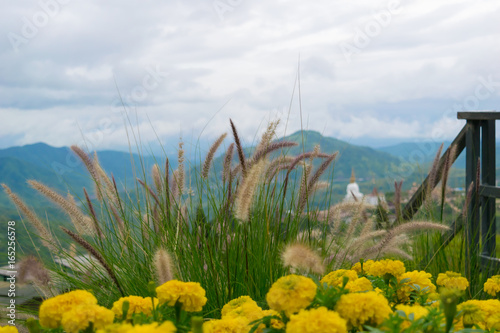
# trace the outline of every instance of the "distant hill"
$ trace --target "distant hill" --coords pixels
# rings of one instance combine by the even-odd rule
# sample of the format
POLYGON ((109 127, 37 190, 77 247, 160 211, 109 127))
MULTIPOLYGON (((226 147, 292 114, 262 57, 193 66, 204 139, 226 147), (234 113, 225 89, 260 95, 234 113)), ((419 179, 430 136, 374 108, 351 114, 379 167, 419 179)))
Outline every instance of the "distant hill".
POLYGON ((300 131, 283 138, 283 140, 296 142, 300 145, 289 150, 291 155, 296 155, 304 151, 312 151, 316 145, 320 145, 322 152, 328 153, 339 152, 339 156, 337 157, 334 169, 334 178, 345 180, 349 179, 351 174, 351 170, 354 169, 357 177, 361 180, 370 180, 374 178, 380 179, 387 176, 387 171, 399 165, 400 163, 399 159, 385 152, 378 151, 369 147, 353 145, 341 140, 330 137, 326 137, 315 131, 300 131))
MULTIPOLYGON (((346 186, 350 178, 352 169, 354 169, 358 183, 362 191, 366 193, 370 193, 374 187, 383 192, 391 190, 394 182, 391 178, 394 170, 398 168, 400 160, 392 155, 368 147, 352 145, 344 141, 322 135, 318 132, 314 131, 299 131, 278 140, 296 142, 298 146, 285 149, 281 152, 275 152, 273 157, 281 153, 291 156, 296 156, 304 152, 308 152, 313 151, 316 145, 320 145, 321 152, 331 154, 338 151, 339 155, 332 165, 323 175, 322 179, 330 181, 332 186, 332 193, 338 196, 337 199, 345 195, 346 186)), ((216 177, 220 179, 224 158, 223 154, 214 160, 211 172, 212 181, 216 177)), ((245 154, 247 158, 251 156, 255 147, 245 148, 245 154)), ((314 166, 316 169, 322 161, 321 159, 315 159, 314 166)), ((239 162, 236 152, 233 156, 233 165, 239 162)), ((199 170, 200 166, 196 166, 193 170, 199 170)), ((199 173, 199 171, 192 171, 191 174, 199 173)), ((226 145, 231 141, 227 139, 226 145)))
MULTIPOLYGON (((33 191, 25 181, 29 179, 35 179, 56 189, 63 193, 68 191, 79 196, 83 195, 82 188, 93 189, 93 184, 89 175, 84 166, 72 151, 68 147, 56 148, 43 143, 37 143, 29 145, 4 149, 0 150, 0 183, 5 183, 16 193, 30 202, 32 206, 43 206, 47 205, 34 190, 33 191)), ((98 151, 99 161, 108 174, 114 176, 120 188, 131 185, 137 176, 143 179, 143 166, 147 173, 153 164, 157 162, 163 164, 164 158, 156 159, 150 156, 139 157, 139 155, 115 151, 98 151)), ((3 191, 0 191, 0 208, 7 209, 12 209, 12 205, 3 191)), ((176 161, 174 157, 171 162, 175 167, 176 161)))
MULTIPOLYGON (((377 150, 387 153, 402 159, 404 162, 415 163, 426 165, 432 162, 440 146, 441 142, 427 141, 417 141, 413 142, 405 142, 394 145, 377 148, 377 150)), ((456 168, 465 169, 465 151, 459 157, 453 166, 456 168)), ((500 142, 496 142, 496 168, 500 167, 500 142)), ((443 144, 443 152, 448 148, 452 141, 445 141, 443 144)))

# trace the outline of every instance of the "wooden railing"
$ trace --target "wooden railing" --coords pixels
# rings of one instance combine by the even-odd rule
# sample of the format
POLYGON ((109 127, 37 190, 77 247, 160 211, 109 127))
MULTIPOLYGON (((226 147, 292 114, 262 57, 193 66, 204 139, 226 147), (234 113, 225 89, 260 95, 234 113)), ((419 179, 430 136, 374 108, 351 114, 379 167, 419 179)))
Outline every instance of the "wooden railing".
POLYGON ((495 121, 500 119, 500 112, 491 111, 487 112, 458 112, 457 119, 465 119, 467 122, 438 162, 436 177, 427 177, 403 209, 402 214, 403 220, 410 220, 416 213, 426 198, 428 187, 435 188, 440 181, 445 163, 452 146, 456 147, 455 155, 451 157, 453 163, 463 150, 466 149, 466 174, 465 187, 466 191, 473 183, 472 195, 467 208, 466 220, 461 216, 454 221, 448 233, 441 235, 441 247, 445 246, 465 227, 465 238, 466 242, 465 257, 465 272, 470 281, 474 280, 473 272, 486 269, 496 271, 500 270, 500 259, 495 258, 496 244, 496 215, 495 199, 500 197, 500 187, 496 187, 495 142, 495 121))

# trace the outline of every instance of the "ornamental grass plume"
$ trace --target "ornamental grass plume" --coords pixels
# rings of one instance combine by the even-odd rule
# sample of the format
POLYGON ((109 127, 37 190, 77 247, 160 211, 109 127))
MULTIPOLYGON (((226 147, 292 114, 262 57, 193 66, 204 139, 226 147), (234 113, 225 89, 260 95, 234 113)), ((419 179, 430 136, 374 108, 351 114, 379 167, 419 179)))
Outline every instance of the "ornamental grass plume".
POLYGON ((234 124, 232 120, 230 118, 230 123, 235 143, 236 146, 239 159, 243 177, 247 176, 246 175, 246 160, 238 133, 234 124))
POLYGON ((160 285, 164 283, 174 279, 174 266, 172 258, 169 252, 162 248, 161 248, 156 251, 153 259, 156 275, 156 279, 160 285))
POLYGON ((280 156, 276 158, 270 161, 270 162, 265 173, 265 178, 268 183, 270 183, 276 175, 277 174, 281 171, 287 170, 290 164, 294 159, 294 157, 290 156, 280 156))
POLYGON ((499 297, 500 295, 500 275, 495 275, 491 277, 484 283, 484 291, 490 295, 494 297, 499 297))
POLYGON ((224 158, 223 168, 222 175, 223 182, 227 182, 231 176, 231 163, 233 158, 234 150, 234 143, 231 143, 227 149, 224 158))
POLYGON ((94 181, 97 182, 99 181, 99 176, 94 162, 90 156, 79 147, 73 144, 70 148, 81 160, 84 164, 87 170, 91 176, 94 181))
POLYGON ((198 282, 184 282, 176 280, 171 280, 155 288, 160 305, 165 303, 169 306, 174 306, 178 301, 181 305, 183 310, 189 312, 197 312, 201 311, 207 300, 205 291, 198 282))
POLYGON ((302 271, 306 272, 312 272, 316 274, 323 274, 325 269, 322 258, 311 249, 305 245, 297 243, 293 244, 287 245, 281 256, 285 267, 291 267, 294 273, 302 271))
POLYGON ((55 203, 69 216, 75 227, 77 231, 80 235, 95 235, 96 232, 89 220, 87 216, 85 216, 74 202, 74 201, 66 199, 52 189, 45 185, 35 180, 28 180, 28 184, 33 188, 49 199, 55 203))
POLYGON ((51 278, 49 272, 37 258, 31 255, 21 260, 17 268, 18 272, 17 281, 20 283, 27 283, 32 282, 37 289, 42 293, 45 298, 50 298, 48 297, 54 296, 55 292, 50 288, 51 278))
POLYGON ((347 325, 348 329, 356 328, 361 329, 363 325, 378 326, 386 319, 387 319, 392 312, 387 299, 382 295, 374 291, 369 291, 364 293, 351 293, 340 296, 340 299, 335 306, 335 310, 339 313, 341 317, 347 320, 347 325))
POLYGON ((36 230, 41 240, 43 246, 49 249, 53 254, 57 253, 56 246, 55 248, 56 243, 54 239, 46 227, 42 223, 36 214, 15 194, 11 190, 7 185, 2 183, 2 186, 7 195, 23 215, 27 218, 30 223, 36 230))
POLYGON ((261 161, 253 165, 247 174, 240 186, 236 194, 235 205, 235 217, 239 220, 245 222, 249 221, 250 209, 252 204, 255 191, 259 183, 264 170, 265 170, 266 160, 261 160, 261 161))
POLYGON ((389 229, 382 239, 376 244, 367 248, 362 249, 361 251, 357 251, 356 255, 353 256, 353 260, 357 261, 361 258, 373 258, 381 255, 385 253, 389 250, 391 250, 391 243, 394 247, 394 241, 396 237, 400 235, 422 230, 428 230, 445 231, 449 230, 449 227, 443 224, 425 221, 411 221, 413 222, 408 222, 389 229))
POLYGON ((164 283, 174 279, 174 265, 171 254, 164 249, 159 248, 155 253, 153 261, 156 273, 156 279, 160 285, 164 283))
POLYGON ((91 200, 84 186, 83 190, 89 210, 91 217, 92 222, 97 234, 100 238, 104 237, 104 235, 99 225, 99 221, 97 217, 97 215, 91 200))
POLYGON ((156 194, 159 195, 163 192, 164 181, 162 175, 161 176, 161 171, 159 165, 155 163, 152 167, 151 172, 152 177, 156 190, 156 194))
POLYGON ((77 243, 87 250, 103 267, 117 287, 120 292, 123 297, 124 293, 119 282, 118 281, 117 277, 111 267, 100 253, 88 242, 80 236, 73 232, 61 226, 59 227, 67 234, 77 243))
POLYGON ((457 289, 463 291, 465 291, 469 285, 469 283, 465 277, 462 277, 460 273, 456 273, 451 271, 447 271, 446 273, 439 273, 439 274, 436 280, 436 285, 444 287, 450 289, 457 289))
POLYGON ((286 333, 347 333, 347 323, 345 319, 340 316, 337 312, 328 310, 325 306, 308 310, 302 310, 297 314, 291 316, 286 328, 286 333))
POLYGON ((273 121, 269 121, 266 131, 262 134, 261 139, 255 150, 253 157, 254 158, 259 152, 264 150, 268 147, 276 133, 276 130, 279 124, 279 119, 273 121))
POLYGON ((177 192, 177 196, 173 197, 176 199, 180 200, 181 197, 184 191, 185 183, 185 168, 184 164, 185 158, 184 156, 183 141, 179 142, 178 157, 178 164, 175 175, 173 185, 175 185, 174 187, 177 192))
MULTIPOLYGON (((299 202, 298 206, 298 210, 301 211, 304 209, 307 200, 311 193, 313 193, 312 189, 318 181, 322 174, 326 171, 329 166, 335 159, 338 153, 339 152, 335 152, 327 157, 312 175, 308 177, 308 171, 304 176, 304 185, 301 189, 299 196, 298 202, 299 202)), ((315 155, 312 156, 316 157, 319 153, 319 152, 315 155)))
MULTIPOLYGON (((302 153, 296 156, 294 160, 289 164, 288 170, 285 177, 284 184, 283 195, 287 194, 286 193, 287 187, 288 187, 289 177, 291 173, 300 162, 306 159, 310 159, 311 157, 324 158, 329 158, 331 155, 315 151, 311 152, 308 152, 302 153)), ((307 174, 305 174, 303 179, 307 181, 307 174)), ((301 192, 299 189, 299 193, 301 192)), ((305 162, 304 165, 306 164, 305 162)))
POLYGON ((93 160, 94 166, 99 176, 99 181, 96 182, 96 194, 97 198, 101 201, 104 199, 103 194, 107 194, 106 195, 110 203, 118 207, 120 202, 119 195, 116 187, 114 183, 106 173, 100 164, 97 153, 98 152, 94 152, 94 158, 93 160), (104 185, 101 184, 104 183, 104 185))
POLYGON ((227 135, 227 133, 224 133, 213 143, 208 152, 203 165, 202 170, 202 177, 207 180, 209 172, 215 153, 220 146, 227 135))
POLYGON ((273 283, 266 296, 266 300, 270 308, 279 312, 285 312, 289 316, 305 308, 311 304, 316 295, 317 286, 312 279, 303 276, 291 274, 291 275, 283 276, 273 283))

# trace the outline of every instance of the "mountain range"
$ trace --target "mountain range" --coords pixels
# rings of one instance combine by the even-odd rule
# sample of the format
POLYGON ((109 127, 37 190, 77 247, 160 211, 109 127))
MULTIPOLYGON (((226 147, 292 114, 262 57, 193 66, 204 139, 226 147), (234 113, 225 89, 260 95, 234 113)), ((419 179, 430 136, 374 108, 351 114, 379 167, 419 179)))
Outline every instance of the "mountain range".
MULTIPOLYGON (((287 150, 288 155, 297 155, 306 151, 312 151, 316 145, 320 145, 322 153, 340 152, 333 166, 333 176, 328 177, 334 184, 339 183, 341 189, 348 181, 354 169, 362 190, 370 191, 374 186, 383 191, 390 190, 394 180, 390 178, 398 175, 397 170, 404 163, 416 163, 420 165, 419 171, 405 177, 405 181, 408 186, 416 179, 421 179, 436 154, 439 144, 431 142, 409 142, 376 149, 368 147, 353 145, 341 140, 324 136, 315 131, 299 131, 281 139, 298 143, 298 145, 287 150)), ((43 207, 48 204, 26 183, 26 179, 35 179, 52 187, 63 193, 68 191, 79 197, 82 193, 82 187, 92 188, 92 182, 83 165, 68 147, 53 147, 43 143, 0 149, 0 183, 6 184, 34 207, 43 207)), ((100 163, 109 175, 113 175, 121 188, 132 185, 136 178, 144 179, 144 171, 147 175, 154 162, 164 166, 165 156, 158 157, 108 150, 97 152, 100 163)), ((11 216, 17 213, 3 191, 0 191, 0 216, 11 216)), ((186 167, 191 169, 187 174, 196 175, 200 161, 186 161, 186 167)), ((223 146, 213 164, 214 171, 222 168, 223 146)), ((464 165, 464 159, 462 155, 456 162, 455 167, 462 169, 464 165)), ((176 168, 177 156, 168 156, 172 168, 176 168)), ((247 148, 245 154, 249 155, 253 148, 247 148)), ((445 149, 450 142, 444 142, 445 149)), ((226 146, 231 142, 226 138, 226 146)))
MULTIPOLYGON (((404 188, 408 189, 415 182, 419 182, 423 179, 440 145, 431 143, 404 143, 378 149, 350 144, 344 141, 322 135, 315 131, 300 131, 280 139, 284 141, 293 141, 299 145, 283 151, 290 155, 297 155, 303 152, 312 151, 316 145, 320 145, 321 152, 330 154, 338 151, 339 153, 332 167, 324 174, 323 179, 331 182, 331 188, 335 201, 341 200, 345 193, 346 186, 354 169, 362 193, 370 193, 374 187, 380 192, 393 191, 394 181, 404 179, 404 188), (417 155, 419 165, 410 173, 402 176, 398 171, 408 169, 405 167, 417 155)), ((62 194, 69 192, 76 197, 77 202, 83 198, 83 187, 87 188, 89 193, 93 193, 93 183, 85 168, 69 147, 53 147, 43 143, 0 149, 0 183, 6 184, 43 218, 57 225, 68 223, 66 216, 54 205, 40 195, 27 184, 26 180, 35 179, 55 189, 62 194)), ((168 157, 171 168, 175 169, 177 165, 177 155, 157 156, 143 155, 109 150, 96 152, 100 163, 107 173, 114 176, 120 190, 130 189, 134 190, 135 179, 149 177, 151 168, 155 162, 162 166, 168 157)), ((19 213, 4 192, 0 189, 0 220, 5 221, 20 221, 19 213)), ((196 184, 195 178, 198 177, 201 163, 205 157, 207 148, 198 150, 198 160, 186 160, 187 184, 196 184)), ((213 161, 211 175, 212 179, 220 176, 224 159, 224 150, 232 140, 227 138, 213 161)), ((32 253, 33 249, 39 247, 38 241, 34 241, 36 245, 30 245, 33 241, 29 231, 23 228, 18 234, 18 245, 26 248, 27 253, 32 253)), ((448 182, 452 186, 463 186, 463 176, 458 176, 448 182)), ((246 157, 250 157, 254 148, 248 146, 245 150, 246 157)), ((460 168, 464 157, 460 158, 455 167, 460 168)), ((322 161, 317 158, 313 164, 316 168, 322 161)), ((0 234, 0 243, 4 244, 5 234, 0 234)), ((0 254, 5 249, 0 245, 0 254)), ((234 153, 234 160, 237 164, 237 157, 234 153)), ((464 175, 462 171, 454 174, 464 175)), ((283 152, 274 152, 275 156, 283 152)), ((56 228, 55 233, 61 232, 56 228)))

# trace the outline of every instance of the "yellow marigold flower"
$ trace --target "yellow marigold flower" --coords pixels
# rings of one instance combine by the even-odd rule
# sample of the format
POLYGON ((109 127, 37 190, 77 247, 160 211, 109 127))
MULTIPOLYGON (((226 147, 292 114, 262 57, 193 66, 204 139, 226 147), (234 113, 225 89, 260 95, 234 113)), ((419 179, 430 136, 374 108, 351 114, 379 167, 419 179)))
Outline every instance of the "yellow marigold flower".
POLYGON ((344 277, 348 277, 349 281, 353 281, 357 279, 358 275, 356 271, 352 270, 338 269, 340 270, 333 271, 328 274, 322 278, 320 282, 322 283, 326 283, 330 286, 342 286, 343 280, 344 277))
POLYGON ((396 304, 396 309, 404 312, 408 318, 412 313, 414 316, 414 320, 416 320, 427 315, 429 311, 427 308, 420 305, 408 305, 398 304, 397 306, 396 304))
POLYGON ((64 313, 61 322, 62 326, 67 333, 77 333, 81 330, 85 330, 92 322, 95 329, 100 329, 108 325, 112 324, 114 319, 114 313, 110 310, 104 307, 96 305, 80 305, 72 308, 71 310, 64 313))
MULTIPOLYGON (((271 319, 271 326, 276 329, 281 329, 285 327, 284 323, 281 320, 277 319, 271 319)), ((263 310, 262 315, 263 313, 263 317, 268 316, 276 316, 280 317, 280 315, 277 311, 273 310, 263 310)))
POLYGON ((396 305, 396 310, 398 310, 403 311, 408 319, 403 323, 402 328, 404 329, 410 326, 411 324, 409 319, 411 314, 413 314, 413 320, 416 320, 427 315, 430 311, 428 309, 420 305, 407 305, 400 304, 396 305))
POLYGON ((452 288, 457 289, 463 291, 469 286, 469 283, 465 277, 462 277, 460 273, 450 272, 452 271, 448 271, 445 273, 439 273, 436 283, 437 285, 442 286, 448 288, 452 288))
POLYGON ((241 307, 242 305, 246 304, 250 304, 253 306, 258 307, 257 303, 249 296, 242 296, 228 302, 228 303, 224 305, 221 311, 222 316, 226 315, 230 312, 241 307))
POLYGON ((371 283, 367 278, 363 277, 362 277, 352 281, 348 282, 345 287, 347 289, 352 293, 354 292, 358 292, 369 291, 373 290, 373 287, 371 283))
MULTIPOLYGON (((366 275, 367 270, 371 267, 371 266, 374 262, 373 260, 368 260, 363 263, 363 270, 366 275)), ((351 269, 352 270, 356 271, 359 274, 361 274, 361 263, 359 262, 355 264, 354 264, 351 269)))
POLYGON ((346 320, 340 317, 338 313, 334 311, 330 311, 325 307, 321 307, 316 309, 306 310, 302 310, 297 314, 291 316, 286 328, 286 333, 346 333, 347 329, 346 320))
POLYGON ((10 326, 11 325, 7 326, 1 326, 0 329, 0 333, 18 333, 18 329, 14 326, 10 326))
POLYGON ((363 293, 353 293, 342 295, 340 299, 335 306, 335 310, 339 313, 341 317, 347 320, 349 329, 353 327, 360 328, 361 325, 369 324, 375 326, 383 322, 392 312, 387 299, 382 295, 374 291, 370 291, 363 293))
POLYGON ((465 302, 458 305, 457 308, 458 311, 462 311, 462 315, 461 320, 459 323, 465 326, 470 326, 476 323, 480 328, 489 330, 492 329, 500 330, 500 300, 470 300, 465 302), (480 311, 475 310, 474 307, 476 307, 480 311))
POLYGON ((169 321, 167 321, 160 324, 155 322, 150 324, 136 325, 131 328, 129 328, 125 331, 121 331, 121 332, 126 333, 174 333, 178 330, 177 329, 173 323, 169 321))
POLYGON ((112 324, 107 326, 103 329, 98 329, 97 328, 96 333, 123 333, 128 331, 129 330, 133 329, 133 327, 131 324, 127 323, 115 323, 117 324, 112 324))
POLYGON ((248 319, 249 322, 259 319, 263 317, 262 310, 257 304, 247 303, 245 303, 240 306, 239 307, 228 312, 224 315, 222 316, 223 318, 228 317, 242 317, 248 319))
POLYGON ((474 324, 478 324, 484 321, 484 315, 479 307, 471 302, 467 301, 458 305, 457 309, 460 315, 460 317, 455 322, 454 326, 455 330, 462 329, 466 327, 471 328, 474 324))
POLYGON ((82 290, 76 290, 45 300, 41 305, 39 311, 39 321, 41 326, 48 328, 56 328, 60 327, 63 314, 71 310, 75 307, 81 305, 91 306, 97 304, 97 300, 90 292, 82 290))
POLYGON ((203 332, 206 333, 246 333, 249 331, 248 322, 246 319, 240 317, 232 318, 223 318, 219 320, 211 320, 203 323, 203 332))
MULTIPOLYGON (((256 320, 260 319, 264 316, 263 311, 257 304, 257 303, 248 296, 242 296, 238 298, 233 300, 232 300, 225 305, 222 310, 222 318, 237 318, 237 317, 246 319, 248 324, 256 320)), ((266 325, 260 325, 256 332, 257 333, 261 332, 266 325)))
POLYGON ((317 286, 312 279, 302 276, 292 274, 279 278, 271 287, 266 296, 267 302, 270 308, 279 312, 284 311, 288 316, 301 310, 309 306, 315 297, 317 288, 317 286))
POLYGON ((430 293, 436 293, 436 286, 432 283, 430 279, 432 276, 431 274, 424 271, 419 271, 415 270, 413 271, 404 273, 398 277, 398 281, 409 278, 409 279, 398 291, 398 297, 402 302, 406 302, 409 298, 411 292, 415 290, 412 287, 418 286, 420 289, 425 291, 421 292, 425 294, 430 293))
POLYGON ((484 291, 490 295, 494 297, 499 293, 500 293, 500 275, 495 275, 488 279, 484 284, 484 291))
POLYGON ((366 270, 367 274, 374 276, 378 276, 382 277, 387 274, 397 277, 406 272, 406 270, 403 262, 396 260, 385 259, 385 260, 376 261, 371 264, 366 270))
MULTIPOLYGON (((138 296, 126 296, 128 297, 123 297, 114 302, 111 310, 115 313, 115 318, 121 319, 123 315, 123 303, 128 300, 129 304, 129 309, 127 313, 127 319, 131 319, 134 314, 139 313, 143 313, 148 316, 150 316, 152 312, 153 306, 153 302, 150 297, 146 297, 146 298, 138 296)), ((158 304, 158 299, 154 297, 154 302, 155 308, 158 304)))
POLYGON ((159 304, 167 303, 170 306, 174 306, 178 300, 182 305, 182 310, 189 312, 200 312, 207 301, 205 295, 205 291, 198 282, 184 282, 176 280, 171 280, 156 288, 157 296, 159 300, 159 304))

